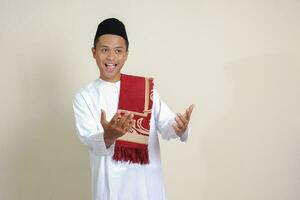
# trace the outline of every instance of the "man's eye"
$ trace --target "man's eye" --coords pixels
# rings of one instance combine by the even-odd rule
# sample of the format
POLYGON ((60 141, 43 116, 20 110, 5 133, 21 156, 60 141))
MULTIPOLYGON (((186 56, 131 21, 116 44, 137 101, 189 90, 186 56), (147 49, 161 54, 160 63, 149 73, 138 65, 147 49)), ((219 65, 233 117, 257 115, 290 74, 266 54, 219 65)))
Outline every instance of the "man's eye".
POLYGON ((109 49, 103 48, 101 50, 102 53, 106 53, 108 50, 109 49))
POLYGON ((116 53, 122 53, 122 50, 120 49, 116 49, 116 53))

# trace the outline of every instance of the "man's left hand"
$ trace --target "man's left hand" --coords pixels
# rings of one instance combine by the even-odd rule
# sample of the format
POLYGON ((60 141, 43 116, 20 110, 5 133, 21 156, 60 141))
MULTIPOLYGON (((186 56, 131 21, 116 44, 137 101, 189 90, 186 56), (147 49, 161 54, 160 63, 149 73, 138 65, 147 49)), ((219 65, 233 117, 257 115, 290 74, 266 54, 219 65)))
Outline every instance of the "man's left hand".
POLYGON ((194 103, 187 108, 183 114, 177 113, 177 116, 175 118, 176 123, 172 125, 177 135, 180 136, 184 133, 189 123, 192 112, 195 106, 194 103))

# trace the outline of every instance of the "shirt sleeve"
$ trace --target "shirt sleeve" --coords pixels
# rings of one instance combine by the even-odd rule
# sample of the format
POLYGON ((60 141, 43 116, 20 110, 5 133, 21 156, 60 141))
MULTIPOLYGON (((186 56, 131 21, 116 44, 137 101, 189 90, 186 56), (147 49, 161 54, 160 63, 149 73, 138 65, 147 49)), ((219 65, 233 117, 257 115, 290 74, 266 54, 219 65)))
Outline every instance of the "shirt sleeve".
POLYGON ((73 102, 73 107, 75 119, 75 123, 76 133, 78 136, 81 142, 87 146, 89 150, 90 150, 96 155, 102 156, 109 155, 113 154, 114 146, 115 145, 111 145, 107 150, 104 140, 104 131, 101 125, 100 124, 99 126, 97 121, 93 115, 92 110, 89 106, 87 96, 85 99, 84 97, 81 93, 77 93, 74 97, 73 102))
POLYGON ((178 138, 178 136, 182 142, 186 142, 188 138, 189 128, 188 126, 186 130, 185 131, 180 137, 177 135, 172 125, 176 123, 175 120, 175 115, 170 109, 160 98, 158 93, 155 88, 153 91, 153 101, 155 119, 157 128, 163 139, 170 140, 168 139, 174 138, 178 138))

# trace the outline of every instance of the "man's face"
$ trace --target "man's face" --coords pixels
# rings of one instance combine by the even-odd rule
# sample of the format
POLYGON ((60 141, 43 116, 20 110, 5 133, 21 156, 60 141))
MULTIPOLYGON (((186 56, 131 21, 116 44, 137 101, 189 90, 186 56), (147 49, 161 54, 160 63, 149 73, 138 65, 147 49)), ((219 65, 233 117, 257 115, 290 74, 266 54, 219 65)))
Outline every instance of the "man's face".
POLYGON ((103 80, 111 82, 115 82, 119 80, 121 75, 121 70, 127 58, 128 54, 128 52, 126 48, 126 44, 125 40, 121 37, 117 35, 107 34, 100 36, 95 48, 92 48, 93 56, 95 59, 97 64, 100 71, 100 78, 103 80))

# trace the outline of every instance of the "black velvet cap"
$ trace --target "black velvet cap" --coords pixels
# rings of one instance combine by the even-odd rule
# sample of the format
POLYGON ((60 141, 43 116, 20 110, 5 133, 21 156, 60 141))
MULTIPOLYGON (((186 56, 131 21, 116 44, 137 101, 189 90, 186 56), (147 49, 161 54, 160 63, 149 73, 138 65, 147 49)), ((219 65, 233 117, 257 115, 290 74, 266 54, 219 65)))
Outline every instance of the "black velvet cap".
POLYGON ((105 34, 111 34, 120 36, 124 38, 127 44, 127 48, 129 43, 126 31, 125 26, 122 22, 115 18, 109 18, 107 19, 106 19, 99 24, 95 35, 94 42, 94 48, 99 38, 99 37, 105 34))

